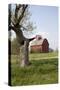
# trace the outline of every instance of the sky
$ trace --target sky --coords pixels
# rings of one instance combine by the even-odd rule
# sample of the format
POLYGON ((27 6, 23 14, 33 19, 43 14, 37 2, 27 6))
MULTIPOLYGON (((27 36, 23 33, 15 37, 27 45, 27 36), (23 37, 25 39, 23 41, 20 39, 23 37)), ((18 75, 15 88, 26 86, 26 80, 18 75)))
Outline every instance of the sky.
POLYGON ((29 5, 29 10, 31 14, 30 21, 34 23, 33 24, 36 26, 36 30, 35 28, 31 33, 29 32, 23 32, 25 36, 29 38, 35 36, 36 35, 40 35, 44 38, 48 38, 47 39, 49 43, 49 47, 53 49, 57 49, 58 47, 58 7, 54 6, 48 6, 34 5, 29 5))
POLYGON ((32 15, 31 16, 31 21, 36 25, 36 29, 34 31, 33 29, 33 34, 36 35, 37 34, 38 35, 42 35, 43 38, 47 38, 49 43, 49 47, 53 49, 57 49, 58 47, 58 7, 54 6, 45 6, 35 5, 31 5, 29 11, 30 11, 32 15))

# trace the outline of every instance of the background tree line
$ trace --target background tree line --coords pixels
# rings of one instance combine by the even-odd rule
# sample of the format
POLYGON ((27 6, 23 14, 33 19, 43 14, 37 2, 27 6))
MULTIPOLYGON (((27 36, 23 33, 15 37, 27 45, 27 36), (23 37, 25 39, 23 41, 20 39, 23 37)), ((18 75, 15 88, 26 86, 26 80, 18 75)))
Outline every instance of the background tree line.
POLYGON ((10 40, 11 44, 11 55, 19 55, 20 51, 20 48, 19 43, 18 43, 16 38, 14 38, 11 42, 10 40))

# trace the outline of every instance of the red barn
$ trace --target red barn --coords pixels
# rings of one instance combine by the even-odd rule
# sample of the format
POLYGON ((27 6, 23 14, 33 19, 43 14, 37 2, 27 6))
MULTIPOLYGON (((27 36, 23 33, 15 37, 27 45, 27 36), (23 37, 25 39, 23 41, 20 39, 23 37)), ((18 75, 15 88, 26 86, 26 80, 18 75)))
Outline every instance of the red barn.
POLYGON ((32 52, 43 52, 44 53, 49 52, 49 44, 47 39, 45 37, 44 39, 39 35, 37 35, 35 40, 31 43, 30 50, 32 52))

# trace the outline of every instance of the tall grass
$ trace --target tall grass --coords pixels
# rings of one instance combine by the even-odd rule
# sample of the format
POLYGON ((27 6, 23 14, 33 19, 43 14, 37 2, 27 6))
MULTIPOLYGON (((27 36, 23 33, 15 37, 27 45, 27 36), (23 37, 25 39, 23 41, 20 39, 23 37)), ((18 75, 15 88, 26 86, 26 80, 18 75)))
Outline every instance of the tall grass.
POLYGON ((23 68, 20 67, 19 58, 20 57, 16 55, 12 55, 11 62, 12 60, 11 65, 11 80, 12 86, 27 85, 36 85, 40 84, 38 85, 43 84, 49 84, 58 83, 58 62, 57 53, 52 53, 40 54, 34 53, 36 54, 31 54, 29 55, 30 59, 31 65, 27 66, 23 68), (48 57, 49 54, 49 57, 55 57, 53 58, 44 59, 44 57, 48 57), (18 57, 18 61, 17 59, 18 57), (38 61, 37 59, 38 57, 38 61))

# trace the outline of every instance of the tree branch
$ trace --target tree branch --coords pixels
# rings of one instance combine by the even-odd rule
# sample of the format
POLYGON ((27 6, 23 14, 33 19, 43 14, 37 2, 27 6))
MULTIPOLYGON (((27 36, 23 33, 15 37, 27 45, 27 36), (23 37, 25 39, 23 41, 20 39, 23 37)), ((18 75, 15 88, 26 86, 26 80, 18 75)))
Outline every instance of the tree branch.
POLYGON ((11 4, 9 4, 8 13, 9 11, 8 20, 8 25, 12 24, 11 23, 11 4))
POLYGON ((22 12, 20 16, 17 21, 16 26, 19 25, 20 22, 24 16, 25 11, 28 6, 29 5, 23 5, 22 12))
POLYGON ((15 31, 16 29, 14 26, 10 25, 9 26, 9 32, 11 29, 15 31))
POLYGON ((17 18, 19 9, 20 9, 22 5, 19 4, 18 6, 16 3, 15 14, 15 18, 17 18))

